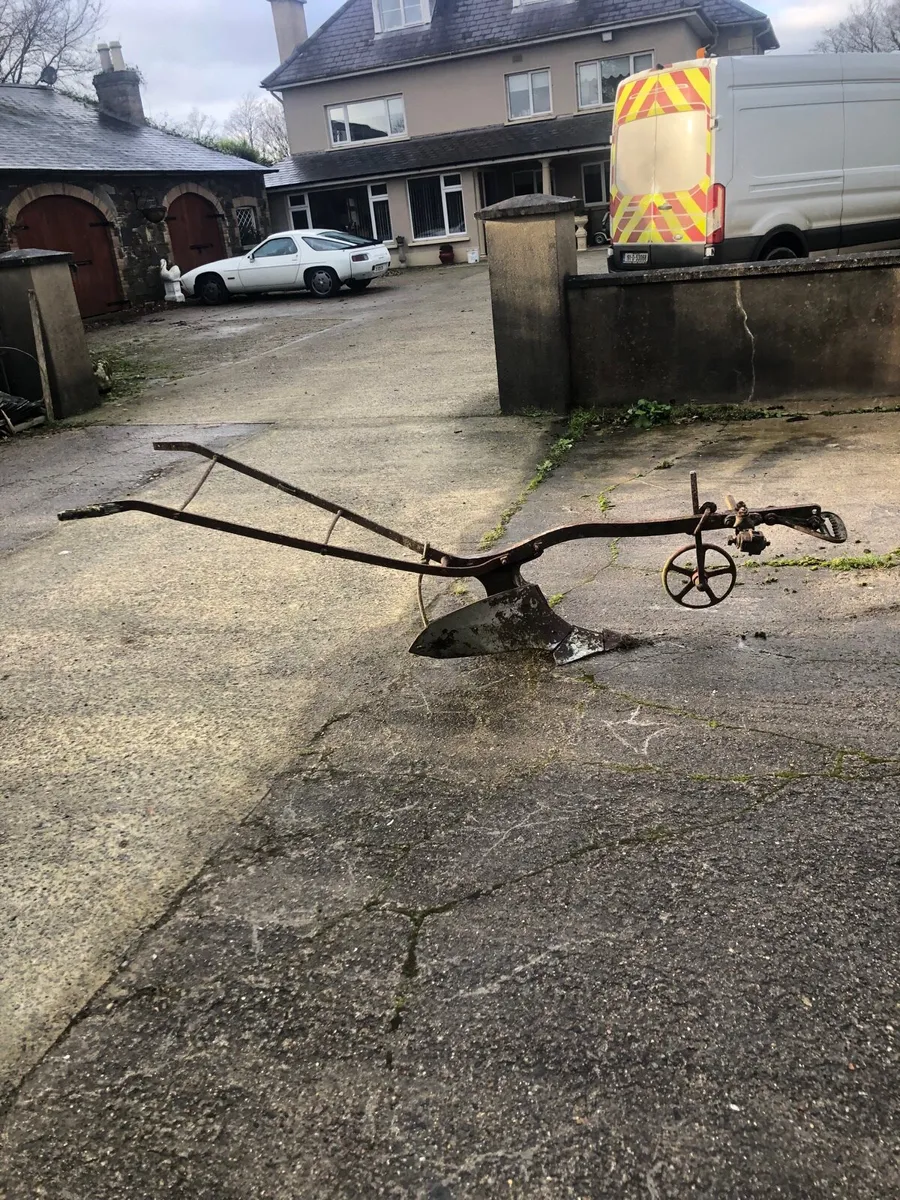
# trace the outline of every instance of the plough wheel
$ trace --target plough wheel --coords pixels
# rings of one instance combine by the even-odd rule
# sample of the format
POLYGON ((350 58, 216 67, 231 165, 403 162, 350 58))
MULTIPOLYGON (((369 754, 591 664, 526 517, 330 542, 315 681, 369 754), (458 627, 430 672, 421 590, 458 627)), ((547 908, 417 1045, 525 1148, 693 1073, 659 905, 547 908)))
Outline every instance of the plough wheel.
POLYGON ((668 559, 662 571, 663 584, 669 596, 680 606, 696 609, 715 606, 725 600, 734 588, 737 578, 737 567, 731 556, 718 545, 700 543, 699 547, 693 544, 681 548, 668 559))

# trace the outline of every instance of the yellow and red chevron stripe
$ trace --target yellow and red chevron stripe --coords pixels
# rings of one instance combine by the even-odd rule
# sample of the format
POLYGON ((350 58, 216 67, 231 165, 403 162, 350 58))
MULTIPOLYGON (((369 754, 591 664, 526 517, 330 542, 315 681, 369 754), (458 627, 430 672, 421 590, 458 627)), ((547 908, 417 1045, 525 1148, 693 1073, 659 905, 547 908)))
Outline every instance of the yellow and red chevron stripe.
POLYGON ((629 121, 668 113, 700 109, 710 111, 712 84, 709 68, 698 67, 659 72, 642 79, 626 80, 621 86, 617 95, 614 120, 617 125, 629 121))
MULTIPOLYGON (((712 132, 707 121, 706 174, 691 190, 635 196, 624 196, 613 182, 610 199, 610 210, 612 235, 614 244, 704 244, 707 236, 707 219, 712 171, 712 132)), ((709 67, 689 67, 625 81, 618 90, 615 111, 616 127, 631 121, 680 112, 699 111, 711 112, 712 80, 709 67)))

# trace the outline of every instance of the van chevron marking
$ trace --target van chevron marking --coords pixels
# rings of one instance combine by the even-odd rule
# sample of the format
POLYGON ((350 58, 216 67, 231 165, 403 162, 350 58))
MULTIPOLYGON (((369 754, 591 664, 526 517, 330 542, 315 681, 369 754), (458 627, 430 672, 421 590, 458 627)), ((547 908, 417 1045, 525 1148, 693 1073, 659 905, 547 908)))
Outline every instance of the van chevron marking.
POLYGON ((708 208, 712 174, 712 134, 711 125, 712 79, 710 67, 689 67, 679 70, 659 71, 624 82, 620 87, 615 110, 616 128, 634 121, 690 111, 706 112, 707 117, 706 156, 705 173, 690 190, 639 195, 624 195, 615 181, 615 151, 612 156, 614 180, 611 190, 610 205, 613 241, 618 244, 705 243, 708 208))

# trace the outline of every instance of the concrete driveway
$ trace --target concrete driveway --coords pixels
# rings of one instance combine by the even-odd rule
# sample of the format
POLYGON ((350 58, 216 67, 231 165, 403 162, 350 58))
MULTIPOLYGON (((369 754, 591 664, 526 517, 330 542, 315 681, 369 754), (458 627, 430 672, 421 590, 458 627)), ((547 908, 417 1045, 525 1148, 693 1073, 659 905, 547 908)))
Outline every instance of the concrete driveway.
MULTIPOLYGON (((642 648, 556 670, 538 655, 442 663, 405 655, 418 624, 410 582, 127 517, 58 530, 9 557, 6 592, 25 617, 5 661, 17 765, 9 895, 22 930, 6 958, 16 1000, 3 1019, 22 1038, 8 1075, 63 1033, 8 1105, 1 1176, 11 1197, 430 1197, 886 1197, 897 1192, 897 687, 897 571, 827 568, 829 558, 895 550, 897 414, 869 412, 588 437, 509 524, 510 540, 565 521, 662 515, 687 508, 687 471, 700 471, 702 497, 734 492, 755 503, 819 502, 845 516, 851 542, 836 549, 784 530, 723 606, 701 615, 676 608, 663 596, 657 570, 677 543, 593 541, 554 551, 528 570, 571 620, 648 636, 642 648)), ((459 272, 397 283, 353 329, 373 379, 363 395, 345 361, 347 328, 157 394, 122 418, 275 422, 239 446, 240 455, 437 541, 471 547, 530 475, 546 444, 538 424, 493 419, 484 278, 459 272)), ((215 473, 206 506, 295 531, 294 509, 215 473)), ((183 498, 190 479, 180 467, 144 494, 183 498)), ((425 585, 433 612, 477 597, 425 585)))

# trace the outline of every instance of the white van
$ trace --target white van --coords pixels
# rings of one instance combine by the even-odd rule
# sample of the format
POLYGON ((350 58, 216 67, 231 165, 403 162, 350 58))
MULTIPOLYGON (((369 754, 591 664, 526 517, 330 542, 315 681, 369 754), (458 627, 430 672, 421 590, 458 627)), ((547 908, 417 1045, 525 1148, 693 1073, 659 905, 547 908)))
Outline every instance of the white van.
POLYGON ((611 270, 625 270, 801 257, 900 241, 900 54, 815 55, 699 59, 631 76, 618 87, 614 119, 611 188, 611 270))

